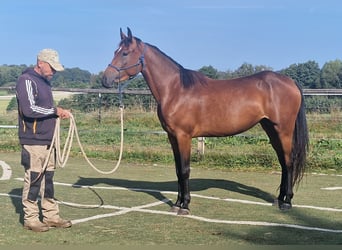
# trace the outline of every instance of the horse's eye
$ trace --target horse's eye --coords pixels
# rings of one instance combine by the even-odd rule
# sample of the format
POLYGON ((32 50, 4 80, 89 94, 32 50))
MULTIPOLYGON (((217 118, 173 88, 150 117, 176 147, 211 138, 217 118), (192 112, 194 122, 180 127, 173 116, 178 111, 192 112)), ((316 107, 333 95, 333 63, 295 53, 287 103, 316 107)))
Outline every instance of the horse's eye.
POLYGON ((128 55, 128 52, 123 52, 122 54, 124 57, 128 55))

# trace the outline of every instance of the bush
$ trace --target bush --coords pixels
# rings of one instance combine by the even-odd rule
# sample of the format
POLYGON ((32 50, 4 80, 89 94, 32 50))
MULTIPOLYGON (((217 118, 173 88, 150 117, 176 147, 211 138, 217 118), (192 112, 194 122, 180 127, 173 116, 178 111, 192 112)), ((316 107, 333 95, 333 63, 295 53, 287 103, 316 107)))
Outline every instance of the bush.
POLYGON ((13 97, 10 101, 6 109, 6 111, 13 111, 18 109, 18 107, 16 97, 13 97))

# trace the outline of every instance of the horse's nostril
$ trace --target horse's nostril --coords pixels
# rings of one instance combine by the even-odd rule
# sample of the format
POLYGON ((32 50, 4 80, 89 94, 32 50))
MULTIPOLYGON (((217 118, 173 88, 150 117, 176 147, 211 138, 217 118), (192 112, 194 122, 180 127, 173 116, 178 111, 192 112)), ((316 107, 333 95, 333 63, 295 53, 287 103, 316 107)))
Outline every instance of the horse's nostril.
POLYGON ((109 80, 105 74, 102 79, 102 85, 107 88, 109 88, 113 87, 112 81, 110 81, 110 78, 109 80))

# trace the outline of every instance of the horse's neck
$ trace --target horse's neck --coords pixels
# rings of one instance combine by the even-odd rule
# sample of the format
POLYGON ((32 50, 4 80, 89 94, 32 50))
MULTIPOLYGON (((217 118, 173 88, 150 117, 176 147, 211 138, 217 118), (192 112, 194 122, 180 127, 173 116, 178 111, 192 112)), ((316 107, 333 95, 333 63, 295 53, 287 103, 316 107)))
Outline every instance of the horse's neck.
POLYGON ((179 77, 179 72, 177 66, 171 60, 154 48, 149 46, 144 56, 145 60, 144 70, 142 72, 143 77, 144 75, 145 80, 149 86, 151 91, 157 102, 157 103, 161 103, 163 99, 167 98, 170 91, 178 91, 174 89, 177 88, 179 84, 179 80, 174 81, 179 77), (177 82, 177 84, 174 83, 177 82))

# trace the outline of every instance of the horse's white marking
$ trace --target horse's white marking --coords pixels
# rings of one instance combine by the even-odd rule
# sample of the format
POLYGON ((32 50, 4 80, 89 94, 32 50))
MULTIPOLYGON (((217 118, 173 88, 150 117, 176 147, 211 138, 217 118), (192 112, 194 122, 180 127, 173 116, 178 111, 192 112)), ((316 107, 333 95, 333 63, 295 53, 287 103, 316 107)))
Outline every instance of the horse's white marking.
POLYGON ((122 46, 121 46, 116 50, 115 54, 119 53, 122 49, 122 46))

